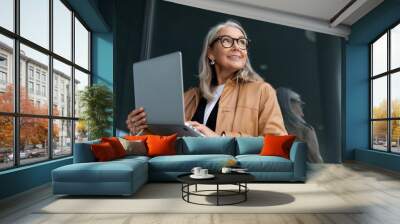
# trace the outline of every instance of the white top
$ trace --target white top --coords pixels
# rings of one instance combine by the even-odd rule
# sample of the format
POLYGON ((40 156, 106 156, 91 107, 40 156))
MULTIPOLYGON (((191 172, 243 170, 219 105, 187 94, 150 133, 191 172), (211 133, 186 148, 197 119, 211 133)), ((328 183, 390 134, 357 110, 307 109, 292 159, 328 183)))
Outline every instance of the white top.
POLYGON ((212 99, 208 101, 205 109, 203 121, 203 124, 206 125, 208 119, 212 111, 216 104, 222 93, 224 88, 224 84, 220 85, 218 85, 214 90, 214 95, 212 99))

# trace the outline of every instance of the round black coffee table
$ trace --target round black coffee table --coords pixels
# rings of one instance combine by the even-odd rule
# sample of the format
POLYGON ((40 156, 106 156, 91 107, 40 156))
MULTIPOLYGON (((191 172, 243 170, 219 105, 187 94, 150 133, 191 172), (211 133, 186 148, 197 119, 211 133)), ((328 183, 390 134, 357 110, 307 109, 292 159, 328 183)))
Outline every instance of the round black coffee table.
POLYGON ((226 174, 218 173, 213 174, 215 177, 211 179, 194 179, 190 177, 191 173, 186 174, 178 175, 177 180, 183 184, 181 189, 182 193, 182 199, 187 202, 190 203, 202 205, 217 205, 217 206, 238 204, 247 200, 247 193, 249 190, 246 184, 255 180, 255 178, 253 175, 246 173, 230 173, 226 174), (197 203, 190 200, 190 196, 216 197, 216 204, 207 204, 197 203), (239 200, 229 203, 220 203, 221 197, 229 197, 232 196, 241 196, 239 200), (216 190, 198 190, 196 185, 216 185, 216 190), (220 185, 234 185, 238 186, 238 190, 226 190, 220 189, 220 185), (195 191, 190 191, 190 186, 195 185, 195 191), (215 194, 206 194, 204 193, 215 192, 215 194))

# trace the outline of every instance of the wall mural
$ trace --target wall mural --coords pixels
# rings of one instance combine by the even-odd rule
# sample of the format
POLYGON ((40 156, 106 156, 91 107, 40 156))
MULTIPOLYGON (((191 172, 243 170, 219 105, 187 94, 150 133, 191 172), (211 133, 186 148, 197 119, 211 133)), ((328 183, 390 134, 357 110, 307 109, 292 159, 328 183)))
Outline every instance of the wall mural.
POLYGON ((300 29, 293 28, 204 10, 162 1, 156 3, 156 11, 151 50, 151 58, 176 51, 181 51, 183 55, 184 85, 185 90, 198 85, 199 81, 198 74, 198 64, 204 38, 210 28, 219 23, 232 19, 239 22, 245 29, 251 42, 248 52, 251 63, 256 72, 275 88, 287 131, 307 143, 309 149, 308 160, 312 162, 341 162, 341 87, 342 61, 342 38, 300 29))

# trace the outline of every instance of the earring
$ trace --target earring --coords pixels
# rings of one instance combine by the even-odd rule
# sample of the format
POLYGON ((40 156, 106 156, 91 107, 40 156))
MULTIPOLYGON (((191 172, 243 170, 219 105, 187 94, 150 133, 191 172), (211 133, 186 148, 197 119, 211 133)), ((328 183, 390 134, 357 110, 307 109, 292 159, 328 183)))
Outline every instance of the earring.
POLYGON ((210 64, 211 65, 215 65, 215 60, 211 59, 210 64))

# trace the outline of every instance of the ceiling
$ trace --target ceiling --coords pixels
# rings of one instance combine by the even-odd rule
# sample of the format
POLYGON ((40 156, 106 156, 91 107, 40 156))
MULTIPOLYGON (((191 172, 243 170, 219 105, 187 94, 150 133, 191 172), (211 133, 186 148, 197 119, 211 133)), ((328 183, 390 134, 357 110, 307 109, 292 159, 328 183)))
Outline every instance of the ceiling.
POLYGON ((351 31, 351 26, 363 16, 380 4, 384 0, 164 0, 176 3, 204 9, 264 21, 289 26, 343 37, 347 38, 351 31))

